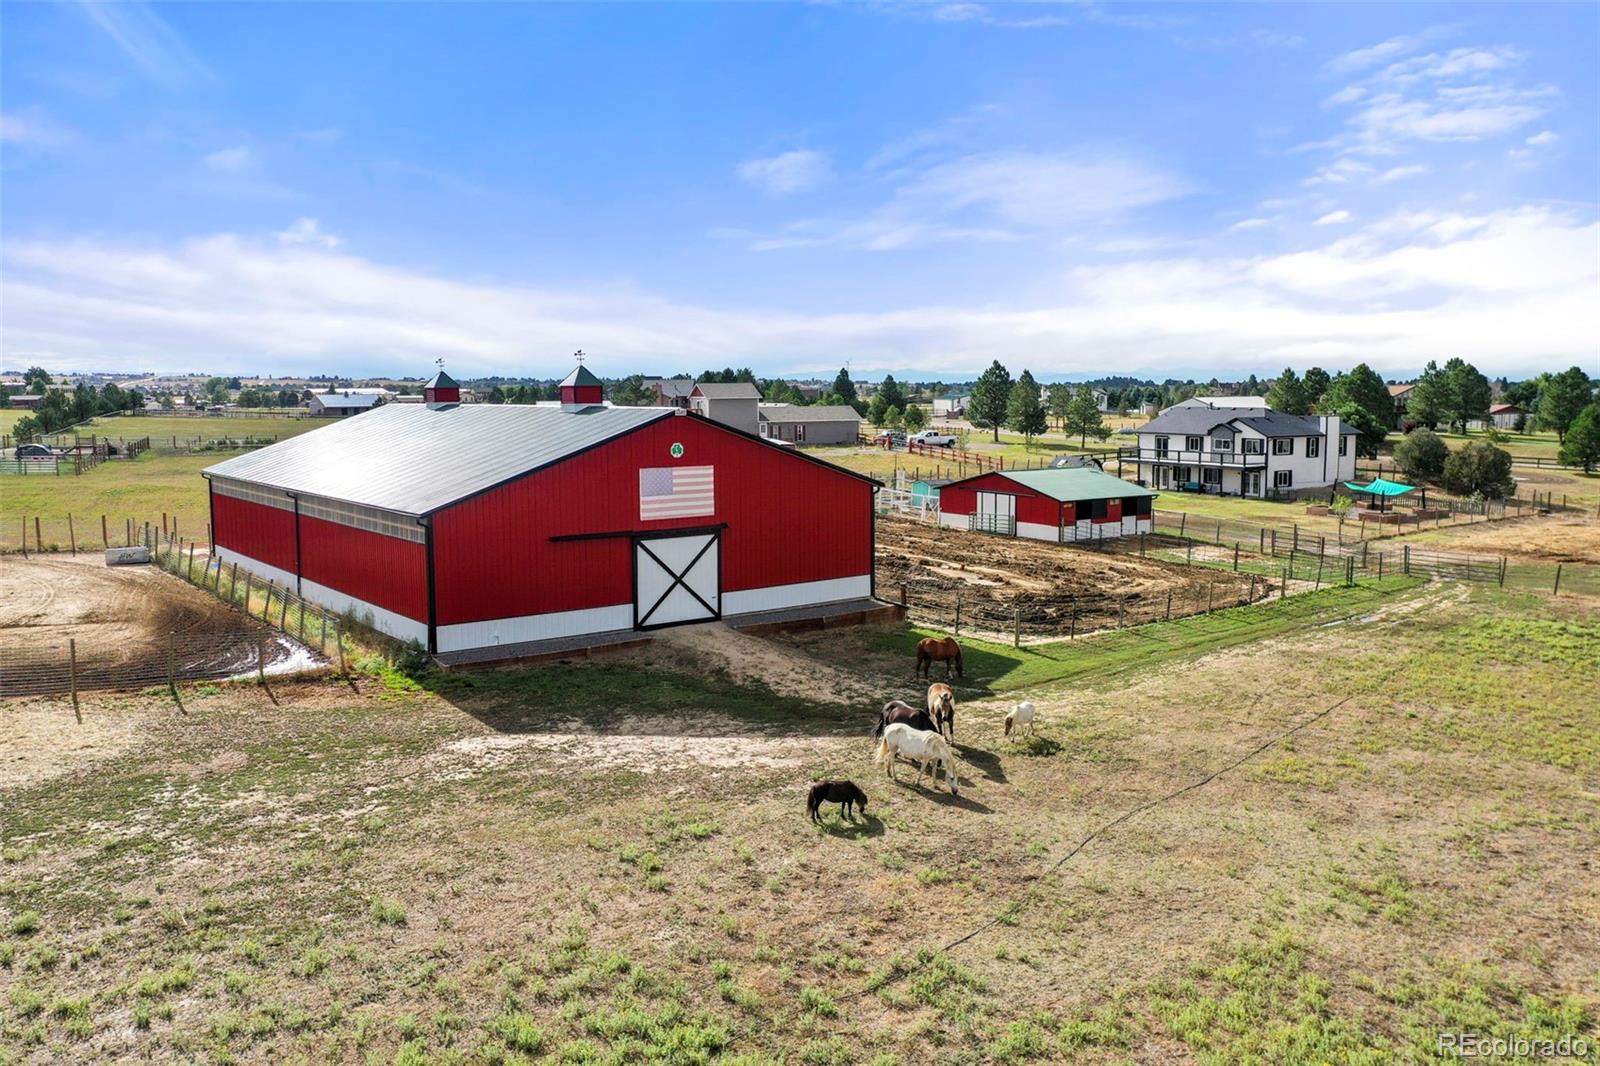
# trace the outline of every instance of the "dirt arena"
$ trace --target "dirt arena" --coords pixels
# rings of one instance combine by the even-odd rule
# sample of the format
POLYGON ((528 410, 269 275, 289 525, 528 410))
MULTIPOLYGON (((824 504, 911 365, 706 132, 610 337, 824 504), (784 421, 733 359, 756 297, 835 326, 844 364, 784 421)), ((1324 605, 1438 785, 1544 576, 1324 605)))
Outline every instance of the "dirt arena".
POLYGON ((1131 619, 1164 607, 1170 591, 1173 595, 1175 612, 1214 593, 1216 605, 1242 601, 1251 589, 1250 577, 1138 557, 1137 551, 1071 546, 952 530, 906 519, 879 517, 876 564, 878 595, 895 601, 907 585, 913 608, 920 602, 953 604, 957 589, 962 595, 964 620, 1009 629, 1016 610, 1020 609, 1023 629, 1056 631, 1065 628, 1074 610, 1084 628, 1114 623, 1124 610, 1131 619))
POLYGON ((152 566, 107 567, 100 553, 0 558, 0 695, 53 689, 38 687, 64 670, 70 642, 75 640, 80 686, 101 688, 107 679, 160 683, 166 679, 169 638, 175 638, 174 667, 185 677, 220 677, 255 667, 256 646, 264 641, 268 669, 305 654, 304 649, 205 593, 152 566))

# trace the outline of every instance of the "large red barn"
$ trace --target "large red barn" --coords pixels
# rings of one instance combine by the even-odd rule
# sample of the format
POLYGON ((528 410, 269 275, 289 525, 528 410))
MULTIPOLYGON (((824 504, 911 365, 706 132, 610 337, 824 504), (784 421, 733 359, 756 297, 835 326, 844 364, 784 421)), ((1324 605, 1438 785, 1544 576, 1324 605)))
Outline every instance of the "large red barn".
POLYGON ((874 480, 675 408, 608 407, 600 403, 599 381, 580 370, 564 384, 562 405, 459 405, 443 388, 429 391, 427 405, 391 405, 209 467, 213 538, 220 557, 296 589, 310 601, 368 616, 378 629, 441 654, 863 600, 873 592, 874 480))

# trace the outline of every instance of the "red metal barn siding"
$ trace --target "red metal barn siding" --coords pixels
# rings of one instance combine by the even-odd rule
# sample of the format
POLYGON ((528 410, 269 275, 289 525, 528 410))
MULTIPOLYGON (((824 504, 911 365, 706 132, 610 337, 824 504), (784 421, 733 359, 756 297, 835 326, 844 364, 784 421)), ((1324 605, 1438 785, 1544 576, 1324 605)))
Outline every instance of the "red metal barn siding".
POLYGON ((291 573, 295 572, 295 544, 294 515, 292 511, 244 500, 217 492, 212 494, 213 539, 218 546, 291 573))
POLYGON ((941 513, 956 514, 973 514, 976 510, 976 494, 981 491, 1010 494, 1017 497, 1016 520, 1020 523, 1057 525, 1060 519, 1060 506, 1058 501, 1031 490, 1001 473, 995 472, 977 476, 943 487, 939 496, 941 513))
POLYGON ((427 622, 426 549, 423 543, 403 540, 301 514, 302 577, 371 604, 421 622, 427 622))
POLYGON ((643 530, 660 531, 725 524, 721 547, 723 593, 871 574, 872 484, 693 418, 673 416, 435 514, 434 550, 437 624, 446 625, 617 605, 632 602, 632 541, 626 536, 552 543, 550 537, 643 530), (714 466, 716 514, 646 523, 639 519, 639 472, 642 467, 714 466), (673 459, 668 451, 674 442, 684 444, 683 458, 673 459))

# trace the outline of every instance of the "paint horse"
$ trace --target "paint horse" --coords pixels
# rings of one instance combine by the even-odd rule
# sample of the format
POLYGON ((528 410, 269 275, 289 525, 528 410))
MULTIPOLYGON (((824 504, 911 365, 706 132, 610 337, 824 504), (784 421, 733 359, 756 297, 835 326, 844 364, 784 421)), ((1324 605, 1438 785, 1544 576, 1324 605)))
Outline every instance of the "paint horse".
POLYGON ((898 757, 919 764, 918 780, 925 774, 932 776, 935 767, 942 766, 947 786, 952 796, 959 796, 959 785, 953 756, 945 739, 937 731, 920 731, 903 724, 893 724, 886 728, 874 759, 876 763, 886 765, 888 776, 895 781, 895 764, 898 757))
POLYGON ((898 700, 894 700, 884 704, 872 734, 875 739, 881 737, 888 726, 894 724, 905 724, 916 730, 937 731, 936 721, 929 712, 898 700))
POLYGON ((922 639, 917 645, 917 676, 927 676, 931 678, 931 667, 933 662, 940 661, 944 663, 946 681, 950 679, 952 662, 957 676, 964 678, 964 665, 962 653, 959 645, 952 637, 922 639))
POLYGON ((955 703, 953 691, 949 685, 944 683, 934 683, 929 686, 926 698, 928 714, 935 720, 938 731, 953 743, 954 737, 955 703))

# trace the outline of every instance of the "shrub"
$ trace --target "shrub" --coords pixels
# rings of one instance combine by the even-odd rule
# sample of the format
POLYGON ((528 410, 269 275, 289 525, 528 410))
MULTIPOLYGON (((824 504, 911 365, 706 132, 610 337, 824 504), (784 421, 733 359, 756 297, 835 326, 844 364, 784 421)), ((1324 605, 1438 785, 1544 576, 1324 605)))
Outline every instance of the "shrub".
POLYGON ((1444 465, 1443 483, 1448 490, 1467 497, 1479 492, 1486 498, 1498 498, 1514 491, 1514 484, 1511 477, 1512 459, 1507 452, 1486 442, 1473 442, 1450 454, 1444 465))
POLYGON ((424 646, 414 638, 400 648, 395 657, 395 669, 404 676, 414 680, 428 673, 433 666, 424 646))
POLYGON ((1437 480, 1442 476, 1449 453, 1447 445, 1437 434, 1426 428, 1411 430, 1396 446, 1394 452, 1395 461, 1412 478, 1425 480, 1437 480))

